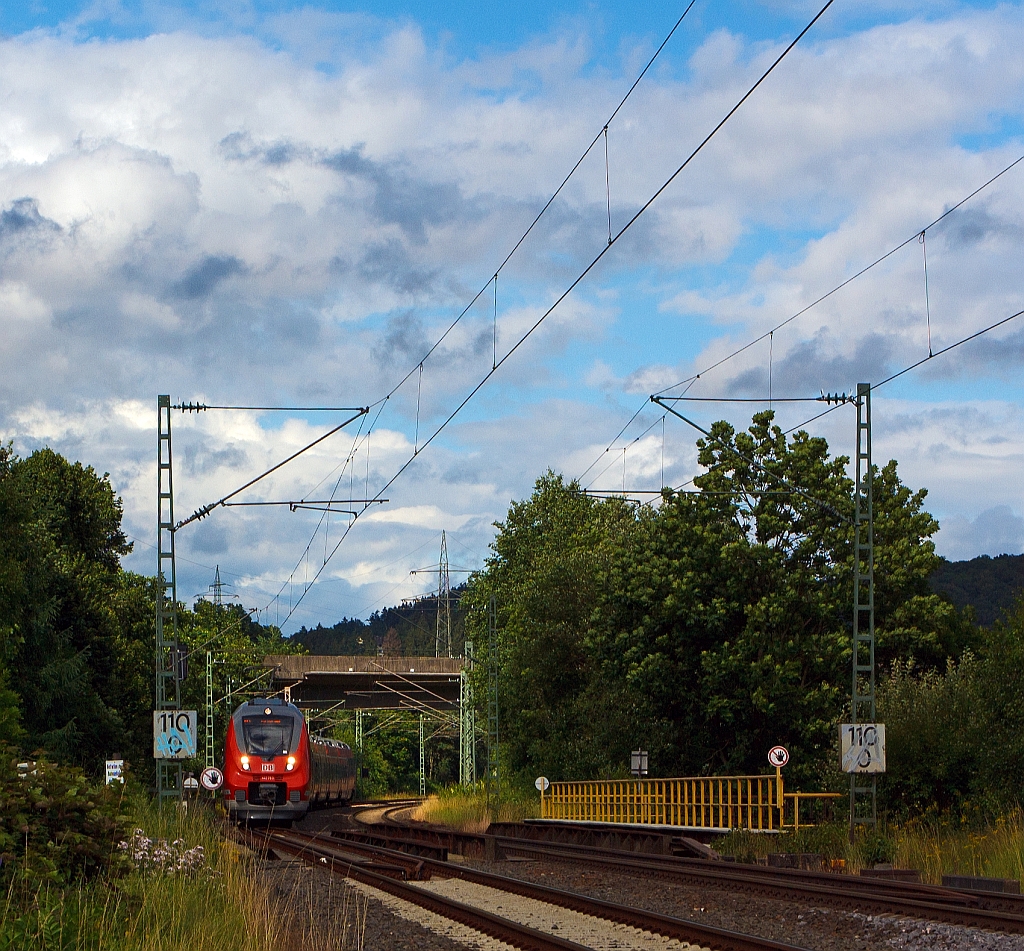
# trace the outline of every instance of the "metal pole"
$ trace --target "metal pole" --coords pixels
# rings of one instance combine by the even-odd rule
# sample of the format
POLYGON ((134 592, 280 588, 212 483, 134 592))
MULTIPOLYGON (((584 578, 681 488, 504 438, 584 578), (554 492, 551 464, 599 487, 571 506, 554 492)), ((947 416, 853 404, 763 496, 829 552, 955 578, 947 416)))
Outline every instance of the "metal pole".
POLYGON ((498 696, 498 654, 496 624, 496 602, 493 595, 489 601, 488 616, 488 698, 487 779, 486 798, 490 808, 491 786, 493 782, 495 802, 500 801, 499 719, 498 696))
POLYGON ((419 719, 419 792, 420 796, 425 796, 426 788, 425 763, 424 715, 420 712, 419 719))
POLYGON ((213 656, 212 651, 206 651, 206 764, 208 768, 215 766, 214 719, 213 684, 213 656))
MULTIPOLYGON (((875 635, 873 528, 873 473, 872 468, 870 384, 860 382, 857 389, 857 437, 855 475, 855 517, 853 563, 853 599, 851 723, 874 723, 876 718, 875 635)), ((877 826, 877 782, 873 774, 868 785, 858 773, 850 773, 850 840, 854 840, 856 824, 877 826)))
MULTIPOLYGON (((155 710, 178 709, 180 704, 180 647, 178 639, 171 436, 171 411, 169 395, 159 395, 158 400, 158 553, 155 624, 155 710)), ((172 761, 156 760, 156 786, 158 805, 168 798, 182 795, 181 764, 172 761)))
POLYGON ((460 737, 460 785, 467 786, 474 784, 476 780, 476 750, 475 711, 473 706, 469 673, 473 668, 473 642, 465 641, 465 659, 460 675, 460 717, 459 721, 460 737))

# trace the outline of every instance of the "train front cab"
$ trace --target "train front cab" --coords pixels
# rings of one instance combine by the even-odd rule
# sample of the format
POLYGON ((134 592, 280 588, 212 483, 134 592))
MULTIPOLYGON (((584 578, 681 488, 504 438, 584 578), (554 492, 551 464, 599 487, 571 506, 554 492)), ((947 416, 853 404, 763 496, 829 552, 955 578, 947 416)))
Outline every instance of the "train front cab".
POLYGON ((313 773, 308 732, 303 715, 297 707, 280 699, 257 699, 243 704, 235 710, 228 728, 225 753, 223 800, 229 816, 239 821, 275 821, 290 822, 303 817, 309 809, 313 773))

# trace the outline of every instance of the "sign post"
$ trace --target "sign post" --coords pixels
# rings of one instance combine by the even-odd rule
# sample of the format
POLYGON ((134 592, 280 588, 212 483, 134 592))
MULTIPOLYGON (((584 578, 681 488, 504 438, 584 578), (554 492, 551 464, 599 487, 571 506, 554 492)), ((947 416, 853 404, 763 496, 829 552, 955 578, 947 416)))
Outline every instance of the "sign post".
POLYGON ((121 782, 124 763, 123 759, 116 758, 105 761, 105 785, 109 785, 114 782, 121 782))
POLYGON ((535 787, 540 791, 541 803, 540 814, 541 818, 545 818, 544 801, 544 793, 550 786, 550 782, 546 777, 542 776, 535 779, 535 787))
POLYGON ((200 775, 199 784, 208 791, 215 792, 222 786, 224 777, 222 771, 214 766, 207 766, 200 775))
POLYGON ((779 744, 770 749, 768 756, 769 764, 776 768, 776 793, 780 819, 779 826, 782 827, 784 820, 784 790, 781 769, 789 762, 789 754, 787 749, 779 744))

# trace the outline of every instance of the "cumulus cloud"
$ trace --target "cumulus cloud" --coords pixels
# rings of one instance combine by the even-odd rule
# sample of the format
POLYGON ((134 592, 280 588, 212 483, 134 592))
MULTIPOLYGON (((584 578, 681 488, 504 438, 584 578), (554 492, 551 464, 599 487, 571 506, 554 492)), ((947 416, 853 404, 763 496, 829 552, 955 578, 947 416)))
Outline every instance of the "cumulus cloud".
POLYGON ((980 513, 973 519, 960 515, 953 516, 945 522, 938 537, 938 551, 951 560, 966 560, 984 553, 993 556, 1001 554, 1020 554, 1024 546, 1024 518, 1016 515, 1010 507, 1003 505, 988 509, 980 513))
MULTIPOLYGON (((495 282, 495 270, 632 80, 633 60, 594 70, 586 35, 571 30, 459 61, 430 46, 414 25, 303 10, 267 19, 254 35, 170 23, 142 38, 81 41, 88 19, 57 32, 36 31, 0 41, 0 333, 0 432, 23 452, 45 443, 112 473, 138 546, 131 567, 151 569, 154 395, 244 405, 375 405, 369 416, 267 480, 253 499, 370 496, 415 454, 406 475, 387 488, 388 505, 360 520, 295 617, 313 623, 416 590, 407 573, 447 528, 456 542, 482 554, 497 520, 548 465, 604 488, 674 485, 693 475, 693 438, 649 408, 609 447, 640 396, 706 369, 914 233, 1012 159, 1020 143, 991 131, 1024 112, 1023 22, 1018 5, 987 10, 910 8, 905 15, 808 38, 525 345, 518 343, 595 254, 653 193, 782 47, 723 28, 692 35, 638 89, 599 147, 593 150, 495 282), (513 356, 425 454, 417 451, 466 395, 515 346, 513 356)), ((1011 174, 858 281, 694 383, 695 395, 777 395, 807 395, 873 380, 940 346, 1020 308, 1019 243, 1024 224, 1024 176, 1011 174), (924 251, 928 252, 929 310, 924 299, 924 251)), ((1022 340, 1013 326, 921 371, 922 391, 876 402, 876 454, 898 455, 909 482, 929 485, 948 539, 982 506, 1021 508, 1006 492, 1024 437, 1013 397, 942 392, 971 380, 1015 380, 1022 340), (985 466, 965 507, 962 474, 979 460, 985 466)), ((180 538, 183 577, 198 594, 214 562, 244 596, 277 608, 299 597, 349 525, 350 516, 258 508, 219 510, 180 538)), ((327 417, 175 416, 179 516, 215 499, 316 437, 327 417)), ((817 425, 845 453, 850 430, 837 413, 817 425)), ((978 526, 960 532, 964 552, 985 536, 978 526)))

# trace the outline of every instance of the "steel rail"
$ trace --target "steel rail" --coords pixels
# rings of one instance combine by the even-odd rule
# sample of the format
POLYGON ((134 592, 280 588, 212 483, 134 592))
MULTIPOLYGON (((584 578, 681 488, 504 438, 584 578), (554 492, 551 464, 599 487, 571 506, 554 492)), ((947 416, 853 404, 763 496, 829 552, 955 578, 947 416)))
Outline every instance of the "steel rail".
MULTIPOLYGON (((773 870, 692 859, 631 853, 590 847, 493 836, 495 848, 502 853, 537 859, 590 864, 630 871, 639 871, 693 884, 719 886, 740 892, 864 913, 895 915, 1024 935, 1024 900, 1016 896, 980 893, 966 893, 937 886, 782 869, 773 870)), ((486 841, 487 836, 463 836, 450 832, 452 840, 461 839, 486 841)), ((440 830, 430 830, 439 839, 446 837, 440 830)), ((414 832, 406 826, 403 832, 414 832)))
MULTIPOLYGON (((429 858, 419 858, 418 864, 438 877, 456 878, 536 900, 598 918, 718 951, 801 951, 796 946, 757 936, 748 935, 582 895, 429 858)), ((317 835, 293 830, 287 833, 273 833, 267 837, 276 843, 281 835, 298 840, 298 851, 328 853, 332 851, 317 835)), ((354 845, 346 840, 346 846, 363 852, 367 857, 375 857, 391 862, 398 860, 402 853, 386 848, 365 844, 354 845)))
POLYGON ((512 839, 502 843, 502 851, 523 855, 531 854, 562 861, 599 863, 634 870, 646 870, 691 883, 724 885, 738 891, 791 901, 796 901, 876 914, 887 914, 968 926, 1016 934, 1024 934, 1024 915, 980 907, 982 903, 976 896, 952 891, 947 898, 920 893, 901 896, 893 893, 895 882, 866 879, 850 885, 838 875, 834 884, 794 880, 764 872, 727 869, 715 863, 716 868, 683 866, 662 862, 614 856, 584 856, 577 852, 552 849, 547 850, 512 839), (873 881, 872 887, 864 888, 863 881, 873 881))
POLYGON ((328 854, 316 855, 318 851, 331 852, 316 845, 298 845, 284 841, 272 832, 265 837, 269 847, 287 852, 314 866, 321 867, 392 895, 525 951, 590 951, 582 945, 526 926, 513 921, 372 871, 368 868, 336 862, 328 854))

